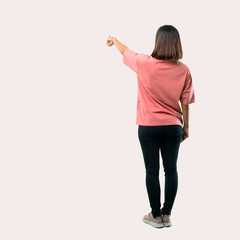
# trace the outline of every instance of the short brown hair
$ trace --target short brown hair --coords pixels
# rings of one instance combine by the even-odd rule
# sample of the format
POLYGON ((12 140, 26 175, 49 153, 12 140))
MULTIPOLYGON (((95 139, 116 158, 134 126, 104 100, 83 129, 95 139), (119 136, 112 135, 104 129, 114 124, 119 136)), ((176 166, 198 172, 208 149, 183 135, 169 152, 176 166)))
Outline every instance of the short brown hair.
POLYGON ((157 30, 155 42, 155 47, 151 55, 153 57, 160 60, 175 61, 176 61, 182 58, 183 56, 182 48, 181 43, 180 36, 178 31, 174 26, 170 25, 163 25, 157 30))

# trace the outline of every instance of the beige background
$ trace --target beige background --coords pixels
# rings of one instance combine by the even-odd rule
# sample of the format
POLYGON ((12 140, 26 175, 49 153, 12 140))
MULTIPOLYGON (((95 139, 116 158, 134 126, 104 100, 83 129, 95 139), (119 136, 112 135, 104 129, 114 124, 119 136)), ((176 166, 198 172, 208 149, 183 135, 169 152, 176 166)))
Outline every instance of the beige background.
MULTIPOLYGON (((225 1, 89 1, 49 1, 1 1, 0 8, 0 146, 0 226, 0 238, 4 240, 74 239, 175 239, 198 240, 214 238, 221 239, 237 239, 239 214, 239 160, 239 41, 239 1, 225 1), (106 43, 108 35, 114 36, 132 50, 148 54, 153 50, 156 32, 159 27, 169 23, 178 29, 181 37, 184 57, 181 61, 190 68, 193 78, 196 102, 190 105, 190 137, 181 144, 178 161, 179 186, 172 214, 172 228, 156 229, 143 223, 142 218, 150 209, 145 186, 145 172, 142 154, 137 136, 136 114, 137 92, 137 83, 136 74, 123 64, 122 57, 116 46, 108 47, 106 43)), ((161 162, 160 178, 162 190, 164 185, 163 169, 161 162)))

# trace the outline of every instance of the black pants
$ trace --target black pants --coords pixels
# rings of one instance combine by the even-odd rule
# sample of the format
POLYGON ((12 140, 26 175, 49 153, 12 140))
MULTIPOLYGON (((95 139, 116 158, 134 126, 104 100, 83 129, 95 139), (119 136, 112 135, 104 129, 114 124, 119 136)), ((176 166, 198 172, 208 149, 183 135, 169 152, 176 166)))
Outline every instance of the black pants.
POLYGON ((177 161, 178 156, 179 148, 183 134, 183 128, 179 125, 171 125, 149 126, 145 126, 139 125, 138 130, 138 136, 140 143, 143 155, 146 172, 146 179, 145 179, 148 196, 153 216, 154 217, 166 214, 170 216, 177 192, 178 184, 177 161), (159 159, 159 148, 161 152, 162 159, 165 175, 165 192, 164 190, 165 198, 162 210, 161 208, 161 192, 159 180, 159 172, 160 168, 159 159))

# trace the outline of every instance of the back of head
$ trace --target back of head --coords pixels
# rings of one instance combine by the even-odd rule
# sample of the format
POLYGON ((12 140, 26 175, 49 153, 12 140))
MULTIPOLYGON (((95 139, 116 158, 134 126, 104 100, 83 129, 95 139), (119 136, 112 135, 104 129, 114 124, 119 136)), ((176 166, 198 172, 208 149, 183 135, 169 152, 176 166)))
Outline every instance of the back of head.
POLYGON ((172 61, 176 61, 183 58, 183 54, 180 37, 178 30, 173 26, 171 25, 163 25, 157 30, 155 42, 155 47, 151 55, 153 57, 160 60, 172 61))

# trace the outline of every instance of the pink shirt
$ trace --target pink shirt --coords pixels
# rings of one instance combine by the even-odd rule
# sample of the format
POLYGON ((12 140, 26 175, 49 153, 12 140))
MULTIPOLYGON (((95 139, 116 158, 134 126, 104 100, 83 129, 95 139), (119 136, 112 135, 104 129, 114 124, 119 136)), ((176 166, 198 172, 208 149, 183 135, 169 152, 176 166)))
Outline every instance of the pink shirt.
POLYGON ((182 111, 179 104, 179 100, 183 104, 190 104, 195 102, 194 88, 193 86, 192 77, 189 68, 179 60, 175 62, 167 62, 163 60, 159 60, 148 55, 134 52, 128 48, 126 48, 123 54, 123 62, 132 70, 137 73, 138 87, 137 112, 136 125, 154 126, 155 125, 179 125, 183 127, 182 111))

